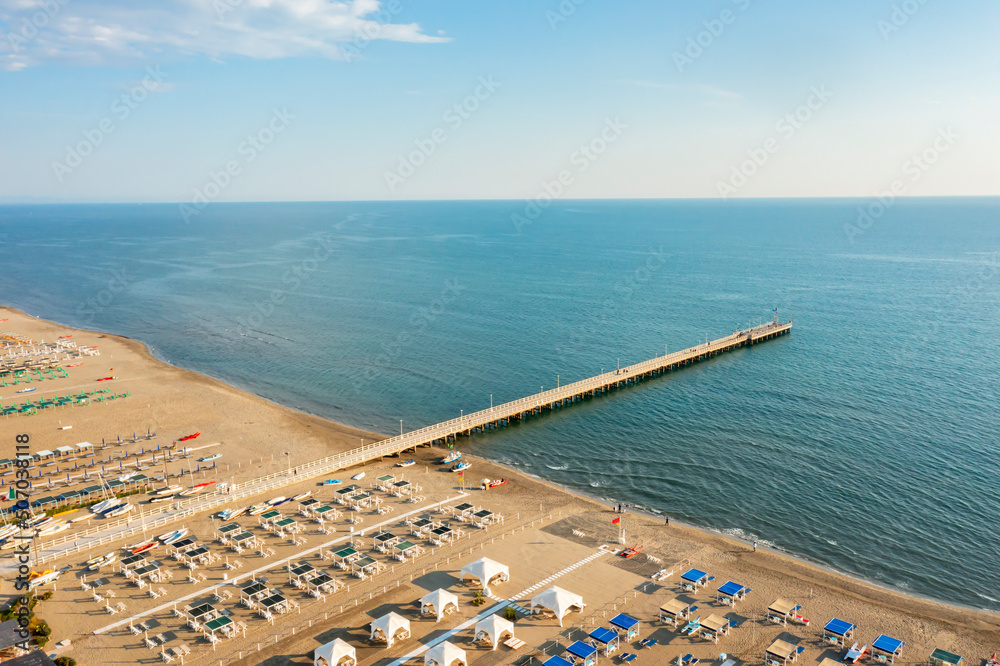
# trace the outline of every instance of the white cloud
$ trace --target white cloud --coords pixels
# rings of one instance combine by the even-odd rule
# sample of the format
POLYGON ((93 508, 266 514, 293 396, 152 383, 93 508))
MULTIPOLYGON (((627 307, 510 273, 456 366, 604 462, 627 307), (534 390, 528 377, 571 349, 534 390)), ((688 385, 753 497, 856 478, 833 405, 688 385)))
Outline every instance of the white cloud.
MULTIPOLYGON (((426 43, 450 41, 446 37, 426 35, 418 24, 394 23, 394 11, 377 0, 160 0, 153 6, 128 0, 0 0, 0 68, 13 71, 45 62, 81 64, 135 64, 201 54, 218 59, 234 56, 267 59, 301 56, 318 56, 334 59, 346 59, 374 40, 426 43)), ((401 2, 391 4, 398 12, 401 2)))

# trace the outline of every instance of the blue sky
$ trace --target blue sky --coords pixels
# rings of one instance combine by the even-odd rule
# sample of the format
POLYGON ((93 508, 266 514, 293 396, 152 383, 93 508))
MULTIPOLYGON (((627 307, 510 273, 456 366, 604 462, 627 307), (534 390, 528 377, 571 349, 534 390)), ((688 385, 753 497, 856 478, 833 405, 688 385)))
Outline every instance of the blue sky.
POLYGON ((530 198, 564 175, 563 197, 696 197, 871 196, 902 180, 904 195, 998 195, 996 160, 1000 152, 1000 4, 983 1, 862 0, 775 2, 748 0, 602 2, 598 0, 467 1, 163 0, 153 9, 122 0, 0 0, 0 201, 224 201, 530 198))

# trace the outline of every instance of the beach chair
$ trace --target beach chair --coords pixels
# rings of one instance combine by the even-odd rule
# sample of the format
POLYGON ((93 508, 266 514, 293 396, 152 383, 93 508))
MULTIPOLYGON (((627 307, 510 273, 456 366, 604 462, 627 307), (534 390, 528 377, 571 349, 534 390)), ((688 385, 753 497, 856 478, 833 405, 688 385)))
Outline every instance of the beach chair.
POLYGON ((646 638, 642 639, 639 643, 639 647, 650 649, 658 644, 658 639, 646 638))
POLYGON ((172 662, 175 658, 172 651, 165 650, 160 652, 161 659, 164 663, 168 663, 172 662))
POLYGON ((630 663, 636 659, 637 659, 637 655, 632 653, 623 653, 619 655, 620 663, 630 663))

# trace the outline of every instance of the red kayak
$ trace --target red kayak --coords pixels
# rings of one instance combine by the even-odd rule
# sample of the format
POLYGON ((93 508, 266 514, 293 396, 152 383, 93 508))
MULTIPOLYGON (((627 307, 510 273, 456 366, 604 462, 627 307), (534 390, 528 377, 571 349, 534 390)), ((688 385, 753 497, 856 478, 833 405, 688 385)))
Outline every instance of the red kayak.
POLYGON ((193 487, 198 488, 206 487, 216 483, 216 481, 209 481, 203 483, 197 484, 193 487))
POLYGON ((619 554, 624 558, 630 558, 636 555, 643 550, 641 545, 637 545, 626 549, 619 554))
POLYGON ((71 335, 62 335, 64 336, 59 336, 60 340, 61 339, 71 338, 73 336, 71 335))
POLYGON ((64 367, 68 368, 82 366, 82 361, 81 363, 69 364, 64 367))
POLYGON ((96 381, 107 381, 116 379, 116 376, 108 376, 106 377, 97 379, 96 381))
POLYGON ((155 548, 160 544, 155 540, 139 546, 131 551, 132 554, 139 554, 155 548))
POLYGON ((201 432, 196 432, 196 433, 183 437, 178 440, 176 440, 180 442, 192 440, 200 436, 201 432))
POLYGON ((494 488, 502 486, 506 484, 507 483, 507 479, 498 479, 500 480, 495 480, 490 483, 489 486, 490 488, 494 488))

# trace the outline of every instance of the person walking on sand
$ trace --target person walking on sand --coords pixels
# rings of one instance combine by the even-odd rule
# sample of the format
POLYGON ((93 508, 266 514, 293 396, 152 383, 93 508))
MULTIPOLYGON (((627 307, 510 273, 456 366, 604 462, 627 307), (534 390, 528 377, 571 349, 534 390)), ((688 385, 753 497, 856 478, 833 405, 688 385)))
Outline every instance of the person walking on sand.
POLYGON ((757 542, 755 539, 753 542, 753 551, 756 552, 757 550, 757 542))

